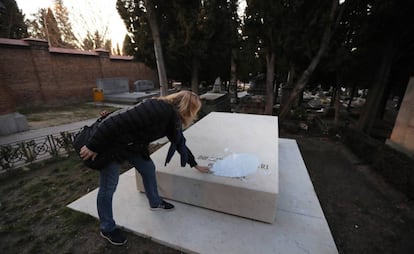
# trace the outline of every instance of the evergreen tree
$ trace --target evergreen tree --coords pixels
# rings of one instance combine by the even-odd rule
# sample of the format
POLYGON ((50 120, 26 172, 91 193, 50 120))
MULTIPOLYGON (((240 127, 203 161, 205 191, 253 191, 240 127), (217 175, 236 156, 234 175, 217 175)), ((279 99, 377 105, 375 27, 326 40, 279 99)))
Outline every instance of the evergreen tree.
POLYGON ((84 38, 82 43, 81 46, 82 49, 87 51, 91 51, 91 50, 95 49, 94 37, 88 30, 85 38, 84 38))
POLYGON ((67 19, 68 11, 63 11, 64 7, 60 6, 58 12, 59 18, 57 19, 54 12, 51 8, 45 9, 39 9, 35 15, 34 13, 34 18, 30 20, 25 20, 29 28, 29 33, 31 37, 37 38, 44 39, 48 41, 50 46, 54 47, 69 48, 77 48, 79 43, 75 36, 73 34, 70 22, 67 19))
POLYGON ((53 11, 56 21, 56 23, 60 32, 60 35, 62 43, 62 47, 71 48, 76 48, 78 43, 78 39, 76 37, 73 32, 71 23, 69 20, 69 13, 67 9, 63 4, 63 0, 55 0, 54 5, 53 11))
MULTIPOLYGON (((298 5, 286 6, 289 11, 293 11, 295 13, 302 13, 302 18, 297 17, 299 22, 299 26, 303 40, 298 40, 305 45, 299 48, 305 56, 308 56, 310 60, 305 62, 305 69, 301 70, 300 75, 296 81, 292 91, 287 101, 283 104, 278 118, 282 121, 287 118, 293 105, 302 93, 319 63, 324 55, 327 51, 337 23, 339 23, 343 9, 337 7, 339 6, 338 0, 331 0, 331 6, 327 5, 325 1, 321 1, 320 5, 315 4, 314 0, 311 5, 306 5, 311 3, 298 1, 298 5), (298 7, 299 12, 296 12, 296 7, 298 7), (312 34, 309 33, 310 30, 312 34)), ((294 43, 286 43, 284 48, 288 50, 299 44, 289 41, 294 43)), ((298 60, 295 65, 293 66, 297 66, 298 60)))
POLYGON ((4 38, 19 39, 24 38, 28 36, 27 27, 24 21, 24 16, 21 10, 19 9, 15 0, 0 0, 0 37, 4 38))
MULTIPOLYGON (((192 87, 196 91, 200 78, 212 82, 219 75, 225 80, 229 80, 230 72, 230 54, 234 43, 237 39, 237 29, 234 24, 234 14, 237 7, 235 0, 229 1, 220 0, 198 1, 189 2, 180 0, 171 1, 155 1, 159 31, 166 68, 167 75, 171 79, 183 81, 188 84, 193 83, 192 87)), ((147 12, 143 1, 117 0, 117 6, 118 10, 126 25, 131 37, 125 45, 124 51, 133 54, 137 60, 143 61, 154 68, 155 64, 154 46, 149 27, 147 12)))
POLYGON ((126 26, 128 33, 124 41, 123 50, 126 54, 134 56, 136 60, 143 62, 152 68, 156 67, 154 50, 153 47, 153 42, 150 29, 147 18, 146 12, 143 1, 123 0, 117 0, 117 9, 126 26))
POLYGON ((46 13, 44 27, 45 25, 47 39, 49 43, 50 46, 55 47, 63 47, 64 43, 61 37, 61 33, 54 15, 53 11, 49 8, 48 8, 46 13))
POLYGON ((205 24, 203 29, 204 37, 204 41, 207 42, 207 48, 205 52, 207 58, 203 64, 203 68, 206 70, 202 78, 212 83, 218 75, 222 80, 229 81, 231 70, 230 70, 232 54, 233 49, 239 49, 239 43, 238 30, 240 22, 237 15, 237 1, 215 0, 208 1, 204 1, 204 5, 205 13, 203 17, 205 20, 205 24))
POLYGON ((264 0, 252 0, 247 2, 244 34, 254 47, 256 54, 265 60, 266 64, 266 99, 265 114, 272 114, 273 102, 273 87, 276 56, 281 47, 280 42, 281 42, 283 19, 283 12, 282 3, 279 1, 273 1, 269 2, 264 0))
POLYGON ((41 39, 48 40, 48 37, 45 24, 46 24, 47 9, 41 8, 34 14, 33 15, 33 19, 27 19, 26 22, 28 29, 29 34, 31 37, 41 39))
MULTIPOLYGON (((373 77, 366 102, 362 113, 358 122, 357 128, 369 134, 378 118, 382 118, 382 113, 384 110, 390 91, 399 86, 406 86, 409 76, 413 75, 414 55, 414 37, 411 32, 414 31, 414 23, 411 21, 412 17, 411 13, 414 8, 414 3, 410 1, 365 1, 365 8, 369 11, 365 17, 365 21, 361 27, 356 33, 357 44, 356 51, 360 56, 370 59, 370 73, 373 77)), ((360 67, 359 73, 364 74, 360 67)))

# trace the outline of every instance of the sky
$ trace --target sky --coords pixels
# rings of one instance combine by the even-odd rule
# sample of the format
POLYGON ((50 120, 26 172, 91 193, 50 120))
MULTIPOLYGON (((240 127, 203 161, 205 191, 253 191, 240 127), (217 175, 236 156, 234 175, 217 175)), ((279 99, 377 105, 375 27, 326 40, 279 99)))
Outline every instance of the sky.
MULTIPOLYGON (((86 36, 86 31, 95 32, 97 29, 102 35, 107 29, 107 38, 111 38, 113 47, 116 47, 117 43, 122 48, 123 41, 127 31, 122 20, 119 15, 116 9, 116 0, 63 0, 63 4, 67 9, 69 13, 69 17, 74 33, 82 38, 86 36)), ((16 0, 19 9, 21 9, 26 18, 31 18, 31 14, 36 13, 41 8, 46 8, 53 7, 54 0, 16 0)))

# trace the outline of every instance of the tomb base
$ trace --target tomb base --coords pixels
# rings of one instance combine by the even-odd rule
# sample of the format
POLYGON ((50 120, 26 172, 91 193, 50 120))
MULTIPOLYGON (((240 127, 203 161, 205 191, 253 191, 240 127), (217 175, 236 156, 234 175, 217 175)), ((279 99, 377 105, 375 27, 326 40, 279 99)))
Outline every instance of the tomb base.
MULTIPOLYGON (((300 153, 299 148, 294 140, 280 139, 279 143, 280 163, 279 169, 280 175, 280 193, 278 197, 278 210, 274 224, 269 224, 226 214, 178 202, 172 202, 177 208, 172 212, 155 212, 150 210, 146 196, 136 191, 135 170, 131 169, 120 176, 118 187, 113 200, 114 218, 118 225, 140 236, 146 237, 154 241, 186 253, 220 253, 233 254, 268 253, 306 253, 337 254, 338 252, 327 222, 320 205, 306 167, 300 153)), ((98 188, 68 205, 72 209, 97 217, 96 200, 98 188)))

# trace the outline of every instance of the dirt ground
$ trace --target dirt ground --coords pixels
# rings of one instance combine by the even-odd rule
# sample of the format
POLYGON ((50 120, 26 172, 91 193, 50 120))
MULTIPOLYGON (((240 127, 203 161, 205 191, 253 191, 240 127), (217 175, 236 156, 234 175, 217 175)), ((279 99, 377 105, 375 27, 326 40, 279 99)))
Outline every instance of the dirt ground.
POLYGON ((371 166, 363 163, 340 142, 331 138, 321 137, 309 137, 304 136, 296 138, 316 192, 336 243, 339 253, 413 253, 414 247, 414 203, 387 183, 383 177, 377 174, 371 166))
MULTIPOLYGON (((98 176, 97 172, 85 169, 74 154, 66 158, 37 164, 30 167, 0 176, 0 253, 149 253, 180 253, 175 250, 156 243, 151 240, 127 232, 128 244, 122 247, 112 246, 99 237, 98 221, 94 218, 66 208, 67 204, 75 200, 97 187, 98 176)), ((365 164, 349 151, 335 136, 331 137, 302 131, 293 135, 281 130, 280 137, 296 139, 337 246, 339 253, 411 253, 414 249, 414 203, 392 187, 369 165, 365 164)), ((123 171, 130 167, 125 165, 123 171)))

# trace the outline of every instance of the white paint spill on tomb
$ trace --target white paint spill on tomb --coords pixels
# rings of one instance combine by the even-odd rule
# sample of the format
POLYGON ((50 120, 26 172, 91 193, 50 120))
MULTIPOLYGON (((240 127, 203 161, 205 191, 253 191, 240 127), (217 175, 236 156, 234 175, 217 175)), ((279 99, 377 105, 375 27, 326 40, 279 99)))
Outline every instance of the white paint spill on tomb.
POLYGON ((252 174, 256 172, 259 166, 260 162, 257 156, 250 154, 246 154, 244 153, 240 154, 234 153, 225 157, 221 160, 217 160, 213 165, 211 169, 212 174, 217 176, 230 177, 244 177, 248 175, 252 174))

